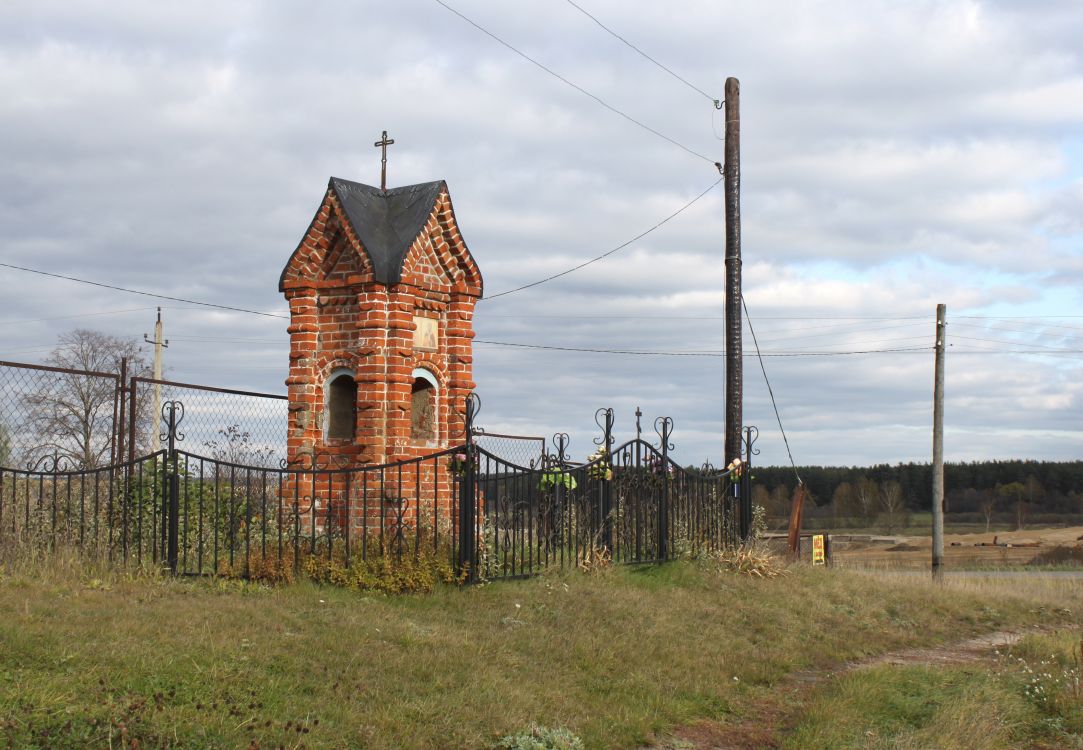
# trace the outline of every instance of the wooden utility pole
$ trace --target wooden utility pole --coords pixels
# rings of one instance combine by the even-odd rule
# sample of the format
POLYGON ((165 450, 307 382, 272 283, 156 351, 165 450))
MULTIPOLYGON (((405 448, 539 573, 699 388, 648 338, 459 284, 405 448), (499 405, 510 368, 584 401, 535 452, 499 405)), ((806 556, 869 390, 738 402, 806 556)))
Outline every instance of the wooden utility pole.
POLYGON ((739 81, 731 76, 725 80, 725 106, 724 183, 726 226, 725 251, 725 336, 725 422, 724 465, 729 465, 741 456, 741 444, 743 421, 742 394, 743 383, 741 291, 740 164, 740 144, 739 81))
POLYGON ((946 304, 938 304, 936 319, 934 395, 933 437, 932 482, 932 574, 934 580, 941 580, 944 550, 944 481, 943 448, 944 371, 946 312, 946 304))
MULTIPOLYGON (((154 344, 154 354, 153 377, 156 381, 162 380, 162 349, 168 346, 168 340, 163 340, 163 327, 161 317, 161 308, 158 306, 154 340, 149 339, 144 333, 145 342, 154 344)), ((153 428, 151 432, 151 446, 154 453, 161 449, 161 436, 159 427, 161 416, 161 383, 155 382, 153 393, 153 410, 151 421, 153 428)))

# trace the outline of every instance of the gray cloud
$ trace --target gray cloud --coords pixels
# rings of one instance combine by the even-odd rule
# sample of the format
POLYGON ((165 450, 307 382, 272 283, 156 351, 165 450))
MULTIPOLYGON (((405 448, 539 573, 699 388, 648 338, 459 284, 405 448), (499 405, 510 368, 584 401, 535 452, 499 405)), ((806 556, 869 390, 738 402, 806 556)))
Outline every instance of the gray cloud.
MULTIPOLYGON (((393 185, 447 178, 464 234, 493 294, 548 275, 614 247, 683 205, 719 177, 712 166, 637 128, 525 62, 432 2, 372 3, 188 3, 174 7, 122 1, 96 7, 16 0, 0 7, 0 241, 7 261, 127 286, 262 310, 283 311, 277 275, 307 225, 330 175, 377 181, 379 156, 370 145, 386 127, 395 139, 389 171, 393 185)), ((951 316, 1080 315, 1083 68, 1077 50, 1083 12, 1078 3, 920 2, 641 5, 598 0, 589 9, 715 97, 726 74, 742 78, 745 292, 764 349, 774 353, 930 346, 934 305, 946 301, 951 316)), ((589 348, 721 350, 723 224, 720 190, 672 222, 613 257, 551 284, 478 305, 477 328, 481 339, 589 348)), ((612 405, 627 436, 635 407, 676 418, 678 448, 690 463, 720 453, 723 361, 509 349, 478 345, 475 373, 490 429, 538 434, 569 430, 577 453, 589 453, 595 408, 612 405)), ((1005 354, 1032 344, 1079 350, 1082 319, 959 320, 951 332, 989 341, 955 340, 949 366, 949 456, 1079 456, 1080 357, 1005 354)), ((922 459, 929 454, 931 353, 766 359, 798 462, 845 463, 922 459)), ((721 118, 712 105, 604 33, 564 2, 537 0, 506 7, 472 0, 451 4, 568 78, 710 159, 721 158, 721 118)), ((166 305, 169 371, 177 378, 281 392, 286 367, 285 322, 166 305)), ((153 307, 151 300, 2 270, 7 304, 0 323, 153 307)), ((136 337, 151 328, 152 309, 0 326, 0 357, 34 361, 74 324, 136 337)), ((746 418, 763 428, 763 461, 786 461, 758 365, 748 358, 746 418)))

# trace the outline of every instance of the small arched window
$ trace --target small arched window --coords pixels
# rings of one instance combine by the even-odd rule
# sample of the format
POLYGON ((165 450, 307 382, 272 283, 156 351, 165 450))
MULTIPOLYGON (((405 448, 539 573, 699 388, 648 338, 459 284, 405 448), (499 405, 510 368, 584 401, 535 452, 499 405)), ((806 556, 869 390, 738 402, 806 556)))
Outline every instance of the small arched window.
POLYGON ((331 439, 353 440, 355 436, 356 418, 357 385, 352 372, 344 371, 337 371, 332 374, 327 387, 327 427, 326 438, 331 439))
POLYGON ((437 440, 437 382, 434 376, 426 370, 418 368, 413 371, 413 380, 411 392, 411 441, 416 442, 431 442, 437 440))

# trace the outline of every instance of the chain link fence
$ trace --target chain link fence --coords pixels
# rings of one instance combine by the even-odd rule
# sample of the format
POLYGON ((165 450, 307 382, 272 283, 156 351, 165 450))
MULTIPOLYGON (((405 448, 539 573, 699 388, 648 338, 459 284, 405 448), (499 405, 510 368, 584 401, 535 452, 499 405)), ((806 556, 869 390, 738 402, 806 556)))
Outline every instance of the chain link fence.
POLYGON ((111 464, 116 458, 116 435, 120 414, 121 377, 115 374, 0 361, 0 467, 25 468, 50 459, 54 465, 61 459, 72 465, 91 468, 111 464))
POLYGON ((541 467, 546 451, 546 439, 541 437, 499 434, 478 431, 476 435, 476 445, 505 462, 525 468, 541 467))
POLYGON ((138 455, 160 449, 168 428, 162 417, 162 404, 179 401, 184 410, 179 413, 178 436, 184 449, 223 462, 250 466, 277 467, 286 456, 288 413, 288 400, 286 396, 136 377, 132 379, 131 397, 137 402, 145 401, 151 405, 151 413, 157 415, 157 419, 148 421, 145 428, 132 430, 131 451, 138 455))
MULTIPOLYGON (((222 462, 250 466, 277 467, 286 458, 288 403, 286 396, 155 379, 138 376, 125 383, 120 373, 95 372, 0 361, 0 466, 20 470, 48 460, 55 466, 61 458, 71 466, 89 469, 118 463, 161 450, 168 427, 162 416, 162 406, 173 401, 183 405, 177 435, 184 449, 222 462)), ((477 432, 477 445, 505 462, 526 468, 542 466, 547 443, 543 437, 477 432)))

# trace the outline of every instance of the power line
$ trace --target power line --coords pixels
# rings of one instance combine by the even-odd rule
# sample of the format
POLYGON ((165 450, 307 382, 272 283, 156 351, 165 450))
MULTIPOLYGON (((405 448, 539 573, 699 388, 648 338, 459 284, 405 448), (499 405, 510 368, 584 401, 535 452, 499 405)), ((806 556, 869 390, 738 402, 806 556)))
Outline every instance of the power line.
POLYGON ((518 49, 500 37, 486 29, 442 0, 434 1, 516 54, 583 94, 617 115, 692 155, 704 160, 713 165, 717 165, 716 161, 688 147, 640 121, 611 105, 599 97, 571 81, 518 49))
POLYGON ((94 312, 34 319, 27 319, 7 321, 0 321, 0 326, 18 325, 41 322, 49 322, 58 320, 77 319, 89 317, 110 315, 134 312, 139 312, 155 309, 152 307, 142 307, 117 310, 94 312))
POLYGON ((0 262, 0 266, 12 269, 49 277, 57 278, 98 287, 122 292, 206 307, 251 314, 261 316, 288 320, 289 316, 269 313, 242 308, 188 299, 131 289, 31 268, 0 262))
POLYGON ((1083 349, 1071 350, 1032 350, 1018 349, 1014 350, 1006 349, 991 349, 961 350, 953 348, 950 353, 953 355, 986 355, 1009 354, 1044 355, 1070 355, 1083 354, 1083 349))
POLYGON ((1056 347, 1030 342, 1025 342, 1011 341, 954 335, 951 340, 975 341, 979 342, 1006 345, 1014 345, 1023 344, 1027 346, 1056 351, 1064 351, 1056 347))
POLYGON ((572 0, 565 0, 571 5, 589 18, 600 27, 632 49, 649 61, 685 85, 703 96, 713 103, 716 108, 721 108, 721 102, 694 85, 649 55, 622 36, 604 24, 597 18, 572 0))
MULTIPOLYGON (((473 343, 517 348, 594 353, 653 356, 702 357, 724 358, 724 351, 672 351, 621 349, 609 349, 578 347, 557 346, 481 340, 475 340, 473 343)), ((841 351, 797 352, 767 352, 762 354, 763 357, 806 357, 845 356, 887 353, 914 353, 931 351, 932 347, 918 347, 841 351)))
POLYGON ((653 232, 692 206, 723 181, 721 177, 689 202, 648 229, 614 248, 602 254, 566 270, 542 279, 518 287, 485 297, 486 300, 491 300, 537 286, 567 275, 603 259, 617 252, 653 232))
POLYGON ((781 419, 772 387, 767 374, 761 353, 744 297, 741 295, 741 303, 745 313, 745 320, 752 336, 759 364, 766 383, 771 402, 791 465, 799 485, 803 485, 803 481, 797 469, 788 440, 781 419))
POLYGON ((1035 316, 985 316, 963 315, 957 315, 952 318, 959 319, 996 320, 1034 320, 1057 319, 1076 319, 1083 318, 1083 315, 1057 315, 1035 316))

